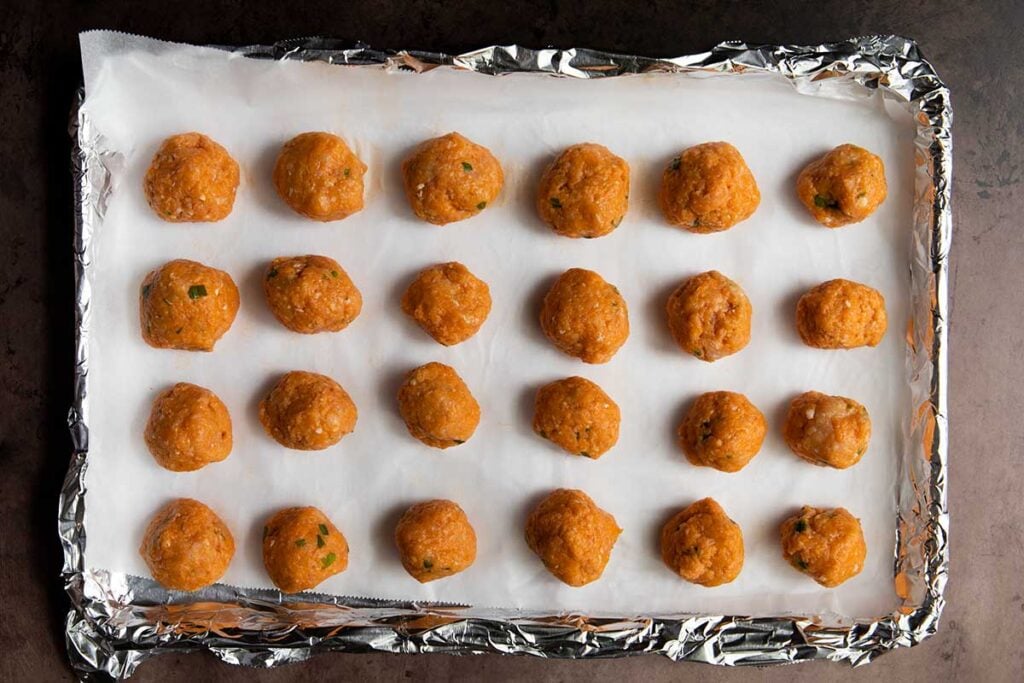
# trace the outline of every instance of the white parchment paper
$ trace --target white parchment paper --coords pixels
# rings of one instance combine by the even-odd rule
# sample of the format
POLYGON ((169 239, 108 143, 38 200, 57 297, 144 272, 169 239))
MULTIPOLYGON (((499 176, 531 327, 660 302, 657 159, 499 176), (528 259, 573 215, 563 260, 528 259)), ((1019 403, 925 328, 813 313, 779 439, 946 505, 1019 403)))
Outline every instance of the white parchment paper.
POLYGON ((260 532, 267 515, 286 505, 317 505, 343 530, 351 546, 350 568, 319 587, 332 594, 611 614, 696 612, 760 615, 830 612, 850 617, 876 617, 897 605, 892 576, 896 467, 909 400, 902 338, 908 316, 908 253, 913 193, 912 121, 887 111, 879 96, 847 102, 799 95, 782 80, 758 75, 703 78, 662 74, 585 81, 536 75, 493 77, 441 68, 424 74, 388 73, 382 68, 252 60, 217 51, 95 31, 82 36, 87 115, 107 140, 113 188, 93 241, 89 388, 90 462, 87 474, 86 567, 149 575, 137 551, 147 519, 171 497, 192 496, 216 509, 236 536, 237 553, 223 581, 231 585, 271 587, 260 560, 260 532), (228 333, 210 354, 151 349, 138 331, 137 291, 146 272, 173 258, 190 258, 228 271, 241 288, 241 310, 228 333), (599 240, 571 240, 557 236, 537 220, 532 201, 541 169, 562 147, 582 141, 601 142, 628 161, 632 170, 631 208, 617 231, 599 240), (697 236, 664 224, 655 199, 662 168, 684 146, 721 138, 738 146, 758 180, 763 199, 755 216, 724 234, 697 236), (506 169, 502 196, 476 218, 440 228, 415 220, 403 198, 398 164, 416 142, 454 130, 490 148, 506 169), (150 212, 141 190, 143 173, 164 137, 194 129, 223 143, 241 165, 242 179, 233 214, 217 224, 168 224, 150 212), (342 222, 319 224, 295 215, 279 201, 271 185, 271 167, 281 144, 296 133, 322 129, 342 135, 368 165, 366 210, 342 222), (602 580, 580 589, 568 588, 549 575, 522 540, 526 513, 555 487, 583 488, 624 528, 602 580), (575 266, 594 269, 619 288, 630 306, 632 336, 611 362, 593 367, 561 354, 542 337, 537 320, 541 297, 558 273, 575 266), (271 257, 321 253, 339 260, 363 293, 361 316, 342 333, 306 336, 288 332, 273 319, 262 296, 261 273, 271 257), (153 397, 177 380, 198 383, 215 391, 230 407, 235 447, 228 461, 180 475, 157 467, 141 438, 153 397), (713 268, 743 285, 754 308, 752 341, 743 352, 710 365, 677 350, 664 322, 664 300, 681 279, 713 268), (282 372, 294 369, 320 371, 340 381, 360 408, 356 431, 330 450, 308 453, 286 450, 263 434, 256 404, 282 372), (845 141, 879 153, 886 165, 890 197, 870 220, 830 231, 813 222, 794 197, 795 175, 810 159, 845 141), (712 590, 685 583, 662 565, 657 536, 667 516, 704 495, 716 498, 743 529, 747 561, 737 581, 712 590), (742 391, 765 413, 772 428, 760 454, 739 474, 690 466, 675 444, 675 428, 689 402, 704 390, 742 391), (568 456, 531 432, 532 402, 539 385, 575 373, 597 381, 622 407, 621 441, 598 462, 568 456), (822 589, 783 562, 776 533, 779 521, 803 504, 847 507, 862 520, 869 552, 863 573, 836 589, 822 589), (853 397, 866 405, 873 419, 872 443, 861 463, 846 472, 814 467, 791 455, 779 433, 788 400, 809 388, 853 397), (891 327, 880 347, 842 352, 803 347, 792 324, 796 300, 808 287, 837 276, 865 282, 885 294, 891 327), (437 345, 400 312, 399 296, 419 268, 457 259, 490 284, 494 310, 478 335, 453 349, 437 345), (441 452, 410 438, 397 414, 395 393, 407 370, 434 359, 455 366, 483 406, 480 428, 466 445, 441 452), (479 536, 476 565, 455 577, 420 586, 402 570, 392 539, 394 524, 406 505, 433 497, 453 498, 465 509, 479 536))

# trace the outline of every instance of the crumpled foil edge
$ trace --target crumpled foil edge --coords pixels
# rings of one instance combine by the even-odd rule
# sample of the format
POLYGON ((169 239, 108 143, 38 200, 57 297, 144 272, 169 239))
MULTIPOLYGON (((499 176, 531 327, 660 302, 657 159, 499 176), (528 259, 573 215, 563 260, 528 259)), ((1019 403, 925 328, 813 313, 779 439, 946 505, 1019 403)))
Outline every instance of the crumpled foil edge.
POLYGON ((755 618, 738 615, 595 616, 372 600, 305 593, 294 603, 277 591, 214 586, 193 595, 167 591, 148 579, 85 568, 85 472, 88 465, 88 348, 91 292, 88 277, 90 245, 110 191, 109 159, 78 98, 70 123, 75 200, 75 352, 74 401, 67 418, 74 449, 60 497, 58 527, 64 553, 62 574, 72 605, 65 623, 70 662, 82 680, 129 677, 141 662, 161 652, 204 649, 226 662, 259 667, 302 661, 321 651, 477 654, 486 652, 562 658, 614 657, 655 651, 673 659, 725 665, 764 665, 823 659, 861 665, 892 649, 914 645, 936 632, 949 568, 947 490, 947 364, 948 260, 951 238, 952 117, 949 91, 912 40, 889 34, 814 46, 766 46, 727 41, 704 53, 669 59, 635 57, 582 49, 531 49, 514 46, 493 46, 455 56, 434 53, 380 51, 321 38, 297 39, 264 46, 225 49, 249 58, 315 61, 421 72, 443 65, 493 75, 527 71, 587 79, 658 71, 700 76, 762 72, 787 79, 800 93, 855 99, 881 91, 888 101, 909 110, 917 123, 914 221, 909 265, 912 319, 907 331, 907 364, 914 410, 907 424, 897 486, 897 540, 893 558, 895 590, 902 604, 892 613, 873 620, 852 620, 832 615, 755 618))

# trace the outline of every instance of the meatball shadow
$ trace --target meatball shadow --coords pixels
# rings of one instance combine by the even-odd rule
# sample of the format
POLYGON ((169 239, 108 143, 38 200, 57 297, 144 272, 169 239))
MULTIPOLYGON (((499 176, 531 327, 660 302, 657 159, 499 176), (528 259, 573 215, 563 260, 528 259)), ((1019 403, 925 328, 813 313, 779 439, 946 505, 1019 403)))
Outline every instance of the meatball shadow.
POLYGON ((546 348, 550 348, 550 343, 540 326, 539 318, 545 296, 561 273, 553 273, 545 276, 533 285, 524 299, 524 303, 521 309, 521 323, 528 336, 533 341, 540 343, 546 348))
POLYGON ((777 320, 782 321, 788 321, 788 324, 780 324, 783 329, 778 332, 783 335, 789 340, 796 343, 804 344, 796 328, 796 311, 797 305, 800 299, 807 290, 806 286, 797 285, 784 296, 779 299, 777 304, 776 315, 777 320))
MULTIPOLYGON (((282 377, 284 373, 277 373, 275 372, 263 380, 260 384, 258 389, 249 399, 246 406, 246 415, 252 417, 259 424, 259 414, 260 404, 282 377)), ((259 431, 263 431, 261 422, 259 431)), ((267 440, 272 438, 268 435, 266 435, 267 440)))
MULTIPOLYGON (((658 223, 660 228, 667 224, 660 207, 659 194, 665 170, 676 154, 649 161, 643 165, 643 172, 638 175, 639 182, 635 188, 631 188, 630 195, 630 210, 639 209, 640 218, 658 223)), ((682 230, 673 226, 669 226, 676 229, 682 230)))
POLYGON ((269 212, 276 218, 293 218, 297 215, 290 209, 278 195, 273 183, 273 173, 277 158, 285 141, 267 143, 260 151, 251 169, 245 176, 249 190, 258 205, 269 212))
POLYGON ((384 408, 389 416, 388 421, 390 426, 399 434, 405 434, 407 430, 398 410, 398 393, 408 374, 414 368, 411 364, 407 367, 391 367, 384 370, 381 374, 381 378, 378 388, 378 405, 384 408))
POLYGON ((402 339, 410 344, 420 343, 427 339, 433 341, 410 317, 404 313, 400 304, 406 291, 411 283, 422 270, 434 264, 434 262, 425 262, 419 266, 405 271, 398 277, 393 280, 388 293, 388 301, 400 302, 398 306, 393 307, 394 314, 401 318, 402 339))
POLYGON ((402 148, 394 160, 386 163, 385 178, 380 179, 382 186, 386 183, 395 183, 395 192, 401 197, 401 201, 388 202, 393 207, 397 207, 394 212, 396 216, 404 219, 413 220, 427 228, 435 227, 420 219, 412 210, 405 192, 405 182, 402 167, 404 161, 410 157, 421 144, 431 138, 424 139, 408 145, 402 148))
POLYGON ((245 273, 241 282, 240 305, 244 309, 246 318, 257 321, 257 325, 278 327, 282 324, 271 313, 263 287, 263 283, 268 263, 259 263, 249 268, 245 273))
POLYGON ((650 550, 655 558, 661 561, 661 536, 664 526, 670 521, 673 516, 693 501, 681 501, 678 505, 662 507, 655 516, 654 514, 651 520, 648 524, 645 547, 650 550))
POLYGON ((556 235, 552 229, 540 218, 535 208, 540 185, 540 179, 548 166, 555 158, 556 153, 540 155, 525 164, 514 189, 514 196, 510 196, 510 202, 514 205, 520 224, 525 225, 527 229, 548 236, 556 235))
POLYGON ((671 453, 671 457, 675 460, 680 461, 682 466, 692 466, 683 451, 679 443, 678 430, 686 416, 691 406, 696 398, 696 394, 689 392, 684 397, 679 400, 674 411, 670 412, 671 420, 666 425, 666 443, 672 444, 671 449, 659 449, 659 452, 671 453))
POLYGON ((251 521, 241 545, 243 546, 244 561, 250 566, 264 567, 262 549, 263 543, 264 527, 270 516, 275 510, 266 510, 251 521))
POLYGON ((535 410, 535 401, 537 392, 541 385, 535 384, 521 388, 517 398, 517 411, 518 415, 517 424, 517 430, 524 435, 534 436, 532 428, 535 410))
POLYGON ((649 326, 649 334, 656 352, 678 356, 682 361, 690 360, 700 362, 690 358, 681 350, 675 341, 668 326, 666 316, 666 303, 673 292, 685 280, 685 276, 659 286, 648 297, 644 304, 645 313, 643 317, 645 325, 649 326))
POLYGON ((375 553, 379 559, 386 561, 399 560, 395 543, 395 530, 401 518, 405 512, 415 501, 404 500, 391 506, 378 516, 372 527, 371 531, 375 553))

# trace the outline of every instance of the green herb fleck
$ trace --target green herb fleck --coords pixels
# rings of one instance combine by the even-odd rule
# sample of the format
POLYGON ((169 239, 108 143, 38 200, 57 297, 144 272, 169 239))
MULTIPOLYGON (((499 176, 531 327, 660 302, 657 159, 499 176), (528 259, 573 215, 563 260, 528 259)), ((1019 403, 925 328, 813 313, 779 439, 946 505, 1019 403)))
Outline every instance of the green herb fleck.
POLYGON ((207 296, 207 290, 204 284, 197 284, 189 287, 188 294, 189 298, 193 300, 203 297, 207 296))
POLYGON ((707 441, 711 436, 713 431, 709 420, 701 422, 700 429, 700 442, 703 443, 707 441))
POLYGON ((279 272, 278 269, 272 267, 269 271, 267 275, 267 279, 271 279, 278 276, 279 272))
POLYGON ((346 177, 350 177, 351 173, 351 169, 349 168, 345 168, 343 172, 345 178, 346 177))
POLYGON ((476 206, 477 210, 482 210, 486 208, 488 202, 484 201, 480 201, 476 206))
POLYGON ((796 562, 797 566, 802 570, 807 570, 809 566, 807 562, 803 558, 797 557, 796 562))
POLYGON ((458 445, 464 444, 465 442, 465 440, 455 439, 453 439, 454 443, 458 445))
POLYGON ((694 218, 691 224, 691 227, 699 227, 701 226, 701 222, 699 218, 694 218))
POLYGON ((331 270, 330 273, 333 278, 337 278, 340 276, 339 275, 338 271, 334 270, 331 270))
POLYGON ((179 327, 175 330, 175 334, 179 335, 182 333, 183 329, 183 327, 179 327))
POLYGON ((335 552, 330 552, 321 560, 322 568, 326 568, 333 564, 337 558, 335 552))
POLYGON ((674 157, 670 163, 670 169, 673 171, 679 171, 681 164, 681 157, 674 157))
POLYGON ((862 191, 857 194, 857 198, 860 199, 866 197, 866 191, 862 191))
POLYGON ((143 299, 147 298, 150 292, 152 286, 151 282, 147 284, 143 285, 141 291, 141 295, 143 299))
POLYGON ((306 544, 306 539, 302 538, 300 538, 295 541, 295 545, 298 547, 304 547, 306 544))
POLYGON ((424 559, 423 564, 424 569, 431 570, 433 567, 433 561, 430 559, 424 559))
POLYGON ((321 523, 318 526, 319 533, 325 536, 329 535, 329 531, 326 525, 321 523))
POLYGON ((590 458, 591 456, 588 452, 584 451, 579 452, 579 454, 580 456, 590 458))
POLYGON ((829 195, 816 194, 814 197, 814 205, 820 208, 834 208, 838 206, 838 202, 834 198, 829 195))
POLYGON ((702 358, 703 354, 702 350, 698 348, 693 348, 691 351, 692 355, 693 355, 698 358, 702 358))
POLYGON ((319 548, 323 548, 325 544, 325 542, 322 536, 318 534, 316 537, 317 541, 317 547, 319 548))
POLYGON ((556 209, 561 209, 562 205, 560 201, 557 197, 551 197, 549 200, 552 207, 556 209))
POLYGON ((596 236, 592 235, 583 235, 582 237, 585 239, 592 239, 596 236))
POLYGON ((803 532, 807 529, 807 522, 803 519, 799 519, 795 524, 794 531, 798 533, 803 532))
POLYGON ((547 439, 548 438, 548 434, 546 431, 542 430, 540 430, 539 433, 539 435, 543 438, 547 439))
POLYGON ((617 228, 620 224, 624 217, 625 216, 619 216, 619 217, 613 220, 612 222, 612 226, 613 228, 617 228))
POLYGON ((463 161, 461 165, 464 172, 469 172, 473 171, 473 167, 470 163, 463 161))

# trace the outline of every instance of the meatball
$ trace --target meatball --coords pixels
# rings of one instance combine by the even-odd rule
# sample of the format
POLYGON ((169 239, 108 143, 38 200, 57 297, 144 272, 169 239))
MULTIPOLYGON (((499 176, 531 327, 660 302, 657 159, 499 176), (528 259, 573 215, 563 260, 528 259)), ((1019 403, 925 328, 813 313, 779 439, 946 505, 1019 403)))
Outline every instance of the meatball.
POLYGON ((573 268, 560 275, 544 298, 540 318, 541 328, 558 349, 587 363, 596 364, 608 362, 625 342, 629 334, 629 323, 626 303, 616 287, 607 282, 595 272, 583 269, 573 268))
POLYGON ((709 271, 690 278, 681 284, 669 297, 666 308, 669 328, 677 344, 686 352, 706 362, 712 362, 740 351, 747 345, 750 339, 752 308, 747 296, 738 284, 716 271, 709 271))
POLYGON ((231 532, 220 518, 209 507, 194 499, 183 498, 172 501, 160 509, 149 522, 139 551, 155 580, 165 587, 173 590, 194 591, 214 583, 222 577, 233 557, 235 546, 231 532))
POLYGON ((419 582, 424 583, 456 574, 470 567, 476 559, 476 534, 465 513, 459 505, 449 500, 433 500, 412 505, 402 516, 395 529, 395 542, 399 551, 402 564, 408 573, 419 582))
POLYGON ((432 224, 441 225, 470 218, 483 210, 497 198, 503 186, 504 177, 501 165, 488 149, 471 141, 455 132, 422 142, 401 165, 405 192, 411 207, 417 217, 432 224))
POLYGON ((225 148, 210 138, 199 133, 184 133, 167 138, 161 145, 145 175, 143 187, 148 204, 161 219, 170 222, 217 222, 231 214, 240 176, 238 165, 225 148))
POLYGON ((403 312, 410 316, 420 327, 436 341, 446 346, 458 344, 475 335, 485 321, 491 309, 491 299, 488 285, 476 277, 461 263, 450 262, 429 267, 420 272, 404 293, 401 303, 403 312))
POLYGON ((467 386, 452 367, 436 362, 432 362, 411 370, 398 392, 399 411, 411 435, 428 446, 444 449, 465 443, 474 433, 480 419, 480 407, 467 386))
POLYGON ((597 459, 615 445, 619 437, 620 415, 619 406, 596 384, 582 377, 574 376, 547 384, 539 389, 536 396, 533 429, 540 436, 551 441, 567 452, 576 455, 597 459))
POLYGON ((345 536, 322 511, 314 507, 293 507, 279 510, 266 523, 263 530, 262 551, 264 565, 273 583, 284 593, 296 593, 314 588, 327 579, 344 571, 348 567, 349 549, 345 536))
POLYGON ((573 587, 583 586, 600 578, 609 560, 612 549, 621 531, 614 517, 597 506, 584 491, 569 489, 556 489, 533 509, 527 520, 525 534, 527 544, 556 578, 573 587))
POLYGON ((661 555, 666 566, 685 580, 707 587, 713 587, 733 581, 741 572, 744 561, 744 548, 742 532, 738 524, 729 518, 721 506, 712 498, 704 498, 679 511, 663 527, 661 533, 661 555))
POLYGON ((171 261, 152 271, 146 276, 140 288, 140 322, 143 339, 152 347, 196 351, 212 351, 216 343, 231 327, 239 307, 239 292, 232 278, 226 272, 192 261, 179 259, 171 261))
POLYGON ((888 195, 883 162, 879 157, 867 150, 851 144, 842 144, 802 169, 797 180, 797 194, 800 200, 815 219, 824 226, 834 228, 862 221, 872 214, 888 195))
POLYGON ((751 216, 760 204, 760 193, 753 175, 739 151, 731 144, 724 142, 708 142, 686 149, 671 161, 663 174, 659 200, 663 213, 668 221, 695 233, 712 233, 726 230, 751 216))
POLYGON ((195 471, 211 463, 226 460, 232 449, 232 424, 226 405, 211 391, 203 387, 187 383, 178 383, 158 396, 154 402, 145 429, 144 438, 149 450, 159 465, 169 470, 178 472, 195 471))
POLYGON ((689 461, 694 465, 711 467, 724 472, 738 472, 759 452, 767 432, 767 423, 763 414, 742 394, 724 391, 704 393, 696 399, 679 426, 678 432, 679 442, 689 461))
POLYGON ((358 416, 357 408, 347 392, 334 380, 321 374, 301 371, 293 371, 284 375, 260 403, 259 412, 260 421, 268 435, 285 447, 300 450, 322 450, 334 445, 354 430, 358 416))
POLYGON ((794 453, 811 463, 841 469, 847 468, 857 463, 866 451, 871 433, 871 422, 865 407, 852 399, 809 391, 795 398, 789 406, 783 432, 785 440, 794 453))
POLYGON ((844 508, 822 509, 804 506, 801 511, 785 520, 780 527, 780 533, 783 555, 790 565, 811 577, 822 586, 835 587, 856 575, 862 570, 866 554, 866 545, 859 520, 844 508))
POLYGON ((591 143, 573 145, 564 151, 544 170, 537 196, 537 209, 541 219, 561 235, 573 238, 594 238, 609 234, 618 227, 627 210, 630 182, 630 170, 627 162, 603 146, 591 143))
POLYGON ((816 286, 803 295, 798 302, 796 313, 796 328, 804 343, 812 347, 826 349, 846 349, 863 346, 878 346, 888 328, 884 296, 871 287, 844 279, 835 279, 816 286))
POLYGON ((284 145, 277 159, 273 173, 273 181, 277 192, 284 202, 299 214, 311 219, 323 222, 341 220, 361 210, 364 205, 364 175, 367 167, 340 137, 326 132, 307 132, 294 137, 284 145))
POLYGON ((343 268, 334 260, 325 256, 310 255, 294 257, 275 258, 267 268, 263 284, 268 304, 275 317, 290 330, 301 333, 335 332, 345 329, 359 314, 362 307, 362 298, 360 292, 343 268))

